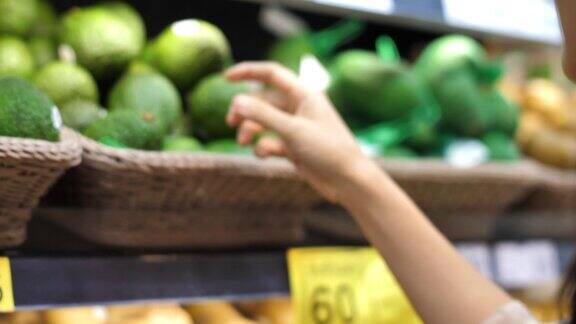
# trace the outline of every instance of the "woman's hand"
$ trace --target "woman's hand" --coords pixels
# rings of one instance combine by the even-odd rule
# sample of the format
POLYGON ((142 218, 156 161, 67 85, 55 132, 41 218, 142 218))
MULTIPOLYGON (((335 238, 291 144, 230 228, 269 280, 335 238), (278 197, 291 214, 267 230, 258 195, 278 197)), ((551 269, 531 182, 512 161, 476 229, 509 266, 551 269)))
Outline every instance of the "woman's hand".
POLYGON ((239 143, 245 145, 251 143, 257 135, 265 130, 270 130, 278 134, 278 138, 263 137, 256 142, 255 153, 258 157, 284 156, 290 159, 302 175, 321 193, 328 199, 334 202, 341 202, 341 187, 363 167, 373 165, 361 152, 352 134, 327 97, 322 93, 306 89, 292 72, 276 63, 264 62, 247 62, 238 64, 227 71, 226 76, 230 81, 251 80, 260 81, 274 88, 255 95, 239 95, 233 101, 227 119, 229 126, 238 127, 237 139, 239 143))

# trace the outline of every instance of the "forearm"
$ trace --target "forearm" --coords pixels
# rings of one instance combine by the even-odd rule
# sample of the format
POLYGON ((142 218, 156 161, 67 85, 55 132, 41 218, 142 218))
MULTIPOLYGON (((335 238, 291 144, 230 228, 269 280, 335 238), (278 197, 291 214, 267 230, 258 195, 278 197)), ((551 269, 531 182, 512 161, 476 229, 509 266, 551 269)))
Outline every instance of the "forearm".
POLYGON ((507 294, 475 270, 456 250, 447 240, 429 221, 406 195, 391 179, 370 162, 363 169, 353 173, 342 186, 341 191, 342 203, 352 214, 369 240, 381 253, 415 307, 426 323, 480 323, 508 302, 510 298, 507 294))

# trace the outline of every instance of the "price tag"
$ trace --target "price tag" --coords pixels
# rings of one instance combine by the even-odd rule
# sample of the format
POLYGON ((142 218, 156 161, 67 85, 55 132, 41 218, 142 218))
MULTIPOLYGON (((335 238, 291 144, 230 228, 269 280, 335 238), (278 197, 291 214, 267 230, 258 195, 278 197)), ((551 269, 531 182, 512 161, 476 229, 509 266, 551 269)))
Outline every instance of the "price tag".
POLYGON ((535 285, 547 283, 557 280, 560 276, 559 258, 556 247, 553 243, 544 241, 537 241, 525 243, 501 243, 495 246, 495 252, 496 264, 498 275, 498 282, 507 287, 514 288, 523 288, 535 285))
POLYGON ((386 14, 391 14, 394 10, 394 0, 313 0, 314 2, 346 8, 363 11, 371 13, 386 14))
POLYGON ((10 260, 6 257, 0 257, 0 312, 11 312, 15 309, 13 292, 12 287, 12 278, 11 273, 10 260))
POLYGON ((304 248, 289 250, 288 257, 291 291, 295 307, 296 322, 302 324, 335 324, 390 323, 417 324, 422 323, 418 316, 392 274, 377 252, 371 248, 304 248))

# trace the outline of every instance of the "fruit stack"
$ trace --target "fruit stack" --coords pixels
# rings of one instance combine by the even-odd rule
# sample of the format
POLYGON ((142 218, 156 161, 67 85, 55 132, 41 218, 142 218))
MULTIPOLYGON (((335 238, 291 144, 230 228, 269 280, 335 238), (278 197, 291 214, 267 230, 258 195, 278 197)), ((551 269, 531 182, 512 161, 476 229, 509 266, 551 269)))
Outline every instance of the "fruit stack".
POLYGON ((38 67, 55 58, 51 38, 55 21, 52 9, 46 3, 33 0, 0 0, 0 192, 0 247, 9 247, 17 245, 24 241, 26 232, 26 223, 30 216, 31 211, 48 189, 67 169, 79 163, 81 149, 71 132, 61 131, 61 120, 59 111, 52 100, 30 82, 38 67))

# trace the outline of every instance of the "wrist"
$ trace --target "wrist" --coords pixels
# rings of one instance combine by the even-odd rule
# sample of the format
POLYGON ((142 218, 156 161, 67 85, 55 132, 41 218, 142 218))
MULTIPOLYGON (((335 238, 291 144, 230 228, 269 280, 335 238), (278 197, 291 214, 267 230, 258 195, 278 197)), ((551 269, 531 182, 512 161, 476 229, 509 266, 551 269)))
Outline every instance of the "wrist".
POLYGON ((338 202, 345 207, 352 207, 352 205, 363 200, 371 195, 380 186, 385 186, 390 180, 386 173, 372 160, 364 156, 362 156, 349 162, 342 173, 342 178, 338 182, 336 190, 338 202))

